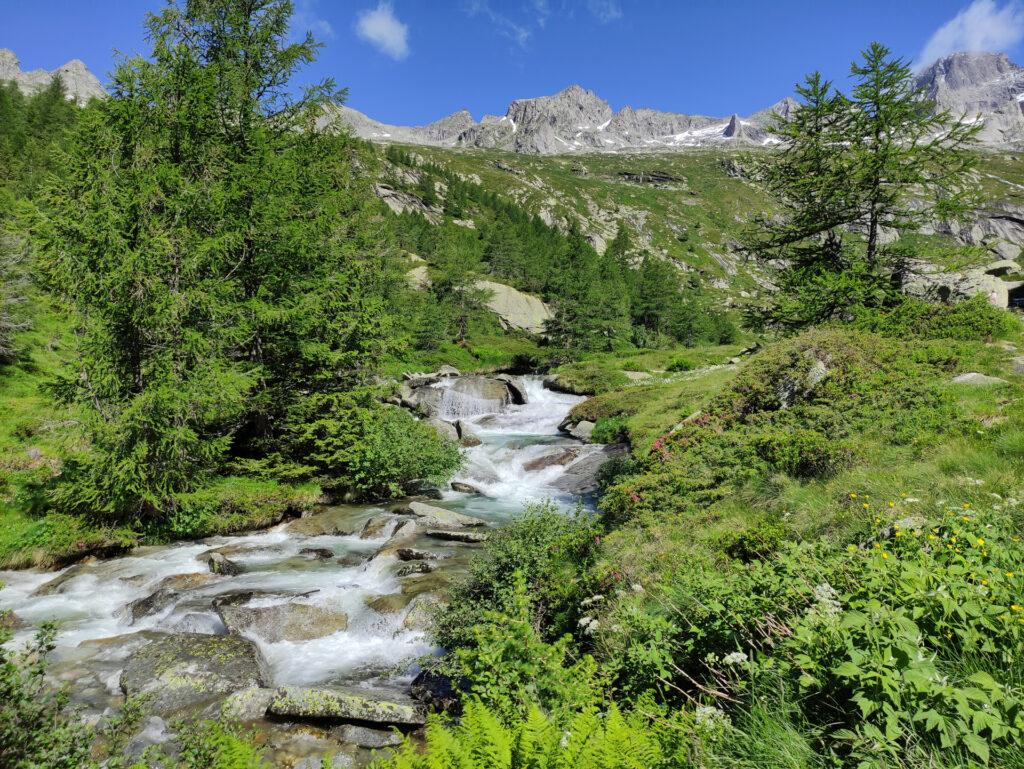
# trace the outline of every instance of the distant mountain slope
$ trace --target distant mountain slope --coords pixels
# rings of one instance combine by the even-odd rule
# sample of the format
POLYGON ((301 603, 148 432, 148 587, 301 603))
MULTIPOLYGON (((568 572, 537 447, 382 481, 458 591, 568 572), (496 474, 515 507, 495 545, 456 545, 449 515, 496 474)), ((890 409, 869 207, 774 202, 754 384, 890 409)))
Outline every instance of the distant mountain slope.
MULTIPOLYGON (((627 107, 616 112, 595 93, 574 84, 553 95, 512 101, 503 117, 485 116, 478 123, 464 110, 423 127, 392 126, 380 123, 353 109, 342 106, 335 115, 350 125, 359 137, 375 141, 419 144, 428 146, 488 148, 543 155, 592 152, 613 152, 771 144, 775 140, 766 129, 772 113, 788 114, 797 104, 789 97, 751 116, 710 117, 627 107)), ((1001 53, 956 53, 934 63, 920 74, 917 82, 940 107, 984 122, 981 140, 985 145, 1003 148, 1024 145, 1024 70, 1001 53)))
POLYGON ((380 123, 351 108, 341 107, 334 115, 350 125, 358 136, 375 141, 393 141, 445 147, 470 147, 502 149, 521 153, 546 155, 576 152, 606 152, 685 148, 737 144, 766 144, 775 141, 764 128, 774 112, 786 113, 796 104, 789 98, 746 118, 735 115, 721 118, 625 107, 616 113, 598 94, 573 84, 554 95, 513 101, 504 116, 486 116, 478 123, 464 110, 423 127, 402 127, 380 123))
POLYGON ((106 96, 103 86, 81 60, 73 59, 55 70, 51 71, 40 69, 29 71, 22 71, 17 57, 14 52, 8 49, 0 49, 0 82, 13 81, 27 94, 46 88, 55 76, 61 76, 68 98, 83 106, 90 98, 106 96))

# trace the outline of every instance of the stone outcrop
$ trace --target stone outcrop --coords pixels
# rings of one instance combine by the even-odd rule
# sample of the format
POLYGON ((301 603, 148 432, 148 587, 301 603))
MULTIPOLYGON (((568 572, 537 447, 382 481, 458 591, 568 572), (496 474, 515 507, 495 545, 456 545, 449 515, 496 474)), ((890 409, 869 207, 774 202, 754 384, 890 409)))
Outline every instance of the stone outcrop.
POLYGON ((265 663, 256 646, 250 641, 234 636, 181 634, 167 636, 147 644, 132 655, 121 674, 120 687, 127 696, 145 696, 146 709, 159 713, 168 713, 223 697, 234 692, 263 685, 265 663))

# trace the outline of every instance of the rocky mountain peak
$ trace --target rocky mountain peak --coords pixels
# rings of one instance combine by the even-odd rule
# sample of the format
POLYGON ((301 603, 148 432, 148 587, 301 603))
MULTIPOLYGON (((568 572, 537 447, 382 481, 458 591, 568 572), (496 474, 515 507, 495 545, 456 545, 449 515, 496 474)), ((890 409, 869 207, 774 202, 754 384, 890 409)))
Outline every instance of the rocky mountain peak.
POLYGON ((987 144, 1024 144, 1024 69, 1013 63, 1004 53, 959 52, 938 60, 919 74, 917 84, 938 107, 968 119, 981 119, 983 126, 979 138, 987 144))
POLYGON ((1021 72, 1021 68, 1015 64, 1003 53, 973 52, 958 52, 938 60, 928 67, 919 75, 918 82, 923 86, 937 89, 943 87, 955 90, 981 87, 1007 75, 1021 72))
POLYGON ((74 59, 52 71, 38 69, 26 72, 21 70, 19 60, 15 53, 8 49, 0 49, 0 81, 14 81, 24 93, 33 93, 43 89, 49 85, 55 76, 60 76, 69 99, 73 100, 80 104, 85 104, 92 98, 99 98, 107 95, 101 84, 82 60, 74 59))

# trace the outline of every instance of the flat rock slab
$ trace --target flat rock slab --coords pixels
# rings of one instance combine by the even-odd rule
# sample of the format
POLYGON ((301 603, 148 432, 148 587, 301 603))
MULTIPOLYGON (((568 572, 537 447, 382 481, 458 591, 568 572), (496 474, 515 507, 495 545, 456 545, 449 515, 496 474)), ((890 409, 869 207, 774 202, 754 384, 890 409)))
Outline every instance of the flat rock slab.
POLYGON ((1001 378, 989 376, 976 372, 969 372, 954 377, 951 381, 958 384, 965 384, 975 386, 990 386, 1006 384, 1009 382, 1001 378))
POLYGON ((228 604, 217 607, 217 611, 225 625, 232 634, 250 634, 271 643, 283 641, 305 641, 324 637, 347 629, 348 617, 346 613, 308 604, 288 603, 267 607, 248 607, 228 604))
POLYGON ((398 512, 416 517, 417 523, 425 527, 450 528, 482 527, 487 523, 481 519, 454 512, 441 507, 419 502, 411 502, 406 506, 399 508, 398 512))
POLYGON ((409 701, 382 698, 373 693, 333 687, 304 687, 286 686, 278 689, 270 703, 267 713, 281 717, 323 719, 347 722, 418 727, 426 723, 425 711, 419 704, 409 701))
POLYGON ((250 641, 234 636, 221 636, 194 634, 167 635, 140 648, 129 660, 120 677, 121 690, 128 696, 146 695, 145 708, 158 713, 169 713, 225 695, 263 685, 265 663, 257 647, 250 641))

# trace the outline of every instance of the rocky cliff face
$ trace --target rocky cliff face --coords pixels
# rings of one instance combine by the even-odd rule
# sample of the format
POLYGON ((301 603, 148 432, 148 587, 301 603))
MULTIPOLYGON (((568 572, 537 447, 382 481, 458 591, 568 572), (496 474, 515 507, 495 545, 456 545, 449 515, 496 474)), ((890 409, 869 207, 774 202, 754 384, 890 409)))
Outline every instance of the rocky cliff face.
POLYGON ((26 72, 21 70, 17 56, 10 49, 0 49, 0 81, 14 81, 24 93, 32 93, 41 90, 50 84, 54 77, 59 76, 63 82, 68 98, 83 106, 92 98, 105 96, 106 93, 98 79, 93 75, 82 61, 75 59, 70 61, 53 71, 38 69, 26 72))
POLYGON ((1005 54, 981 53, 957 53, 939 60, 919 74, 918 83, 938 106, 966 119, 980 119, 984 124, 979 138, 988 145, 1018 145, 1024 142, 1024 69, 1010 61, 1005 54))

